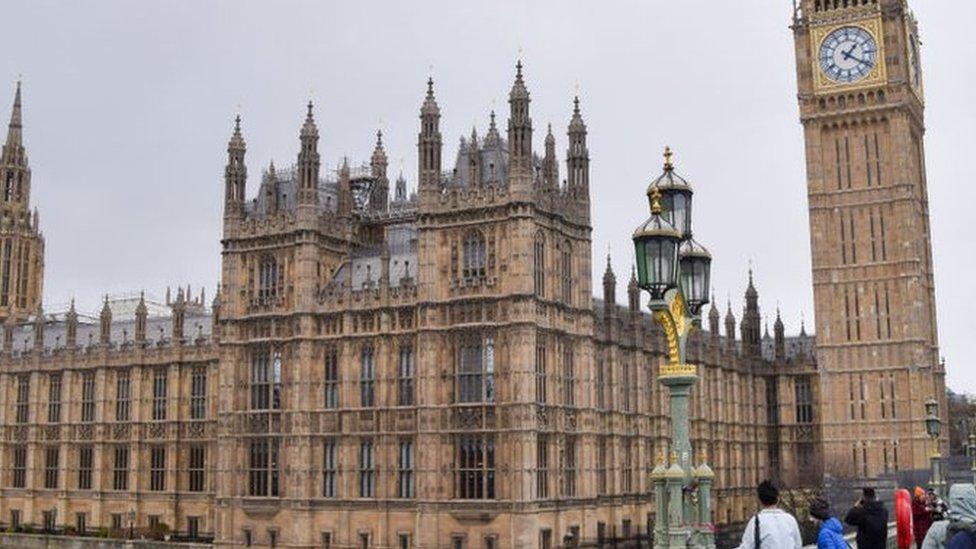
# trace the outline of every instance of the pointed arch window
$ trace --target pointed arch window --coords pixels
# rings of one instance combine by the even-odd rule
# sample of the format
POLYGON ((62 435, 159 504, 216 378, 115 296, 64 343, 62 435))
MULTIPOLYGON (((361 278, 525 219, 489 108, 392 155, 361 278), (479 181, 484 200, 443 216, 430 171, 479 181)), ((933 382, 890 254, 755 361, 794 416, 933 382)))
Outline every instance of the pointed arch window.
POLYGON ((545 292, 546 273, 545 266, 545 237, 540 233, 537 234, 534 242, 533 257, 534 294, 539 297, 545 297, 545 292))
POLYGON ((462 277, 466 280, 476 280, 483 279, 486 275, 486 247, 484 235, 480 231, 472 230, 465 234, 463 242, 462 273, 462 277))
POLYGON ((259 304, 264 305, 275 303, 283 294, 284 266, 278 262, 276 258, 272 256, 267 256, 262 258, 259 266, 258 289, 257 299, 259 304))
POLYGON ((562 299, 565 304, 571 304, 573 291, 573 260, 571 243, 567 240, 563 242, 560 251, 560 263, 559 267, 560 273, 562 299))
POLYGON ((457 350, 456 364, 457 388, 457 402, 465 403, 494 402, 494 349, 493 336, 477 335, 472 334, 463 338, 457 350))

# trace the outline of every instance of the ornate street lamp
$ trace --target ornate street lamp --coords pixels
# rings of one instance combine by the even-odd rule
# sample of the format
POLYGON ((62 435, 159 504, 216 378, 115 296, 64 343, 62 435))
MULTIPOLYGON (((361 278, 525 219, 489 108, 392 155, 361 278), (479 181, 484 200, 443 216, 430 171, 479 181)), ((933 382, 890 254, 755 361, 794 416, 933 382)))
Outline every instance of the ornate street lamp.
POLYGON ((129 527, 129 538, 131 541, 134 537, 134 525, 136 517, 136 513, 134 509, 130 509, 128 513, 129 527))
POLYGON ((668 388, 671 432, 671 454, 667 464, 662 451, 651 475, 657 504, 654 538, 654 547, 714 547, 712 528, 710 487, 714 475, 702 454, 697 468, 692 463, 692 450, 689 437, 689 397, 691 388, 697 380, 696 366, 686 363, 686 344, 687 336, 708 298, 711 257, 705 248, 691 239, 691 220, 692 190, 690 185, 674 172, 671 150, 666 148, 663 174, 650 185, 647 192, 652 215, 633 232, 637 266, 638 286, 650 294, 649 306, 655 319, 662 327, 668 343, 668 360, 660 369, 658 380, 668 388))
POLYGON ((933 450, 930 456, 930 460, 932 472, 932 487, 941 498, 945 498, 944 487, 944 482, 942 468, 942 459, 939 447, 939 438, 941 430, 941 420, 938 414, 938 403, 934 397, 925 402, 925 408, 926 413, 925 424, 926 432, 933 441, 933 450))
POLYGON ((976 434, 970 433, 968 437, 967 454, 970 459, 971 465, 971 472, 973 476, 973 481, 976 485, 976 434))

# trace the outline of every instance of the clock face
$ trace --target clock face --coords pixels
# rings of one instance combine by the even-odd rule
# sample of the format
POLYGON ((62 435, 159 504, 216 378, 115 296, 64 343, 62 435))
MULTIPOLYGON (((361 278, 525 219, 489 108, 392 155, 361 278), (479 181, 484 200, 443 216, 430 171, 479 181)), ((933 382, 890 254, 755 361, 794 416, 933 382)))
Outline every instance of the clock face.
POLYGON ((854 83, 868 76, 877 64, 878 48, 877 43, 873 35, 864 28, 857 26, 845 26, 834 30, 825 37, 820 46, 820 67, 824 74, 831 80, 838 83, 854 83))

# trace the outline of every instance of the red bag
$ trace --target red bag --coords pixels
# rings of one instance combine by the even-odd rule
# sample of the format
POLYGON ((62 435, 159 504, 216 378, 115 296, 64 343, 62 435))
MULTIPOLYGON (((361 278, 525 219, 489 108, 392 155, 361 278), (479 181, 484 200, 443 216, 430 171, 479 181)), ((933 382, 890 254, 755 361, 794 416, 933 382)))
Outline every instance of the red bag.
POLYGON ((913 537, 912 530, 911 497, 907 489, 899 489, 895 491, 895 511, 897 539, 897 545, 898 549, 911 549, 913 537))

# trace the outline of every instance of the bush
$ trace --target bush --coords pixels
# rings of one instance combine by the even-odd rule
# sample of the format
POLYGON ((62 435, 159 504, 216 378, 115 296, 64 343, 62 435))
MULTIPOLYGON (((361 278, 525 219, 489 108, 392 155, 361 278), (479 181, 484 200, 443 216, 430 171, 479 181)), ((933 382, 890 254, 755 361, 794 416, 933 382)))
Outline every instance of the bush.
POLYGON ((149 529, 148 535, 149 539, 160 541, 164 540, 166 536, 170 533, 170 528, 166 523, 162 522, 158 522, 149 529))

